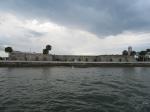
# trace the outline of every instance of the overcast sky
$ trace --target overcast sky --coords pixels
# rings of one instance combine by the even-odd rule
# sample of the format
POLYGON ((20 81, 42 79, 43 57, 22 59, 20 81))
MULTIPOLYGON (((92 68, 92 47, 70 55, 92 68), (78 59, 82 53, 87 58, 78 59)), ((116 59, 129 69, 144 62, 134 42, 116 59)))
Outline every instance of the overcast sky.
POLYGON ((150 47, 150 0, 0 0, 0 55, 4 55, 3 51, 4 47, 8 46, 12 46, 14 50, 24 51, 29 52, 29 51, 36 52, 42 52, 42 50, 46 44, 50 44, 53 48, 51 52, 54 54, 88 54, 92 55, 103 54, 121 54, 122 50, 127 49, 128 46, 132 46, 135 51, 143 50, 150 47))

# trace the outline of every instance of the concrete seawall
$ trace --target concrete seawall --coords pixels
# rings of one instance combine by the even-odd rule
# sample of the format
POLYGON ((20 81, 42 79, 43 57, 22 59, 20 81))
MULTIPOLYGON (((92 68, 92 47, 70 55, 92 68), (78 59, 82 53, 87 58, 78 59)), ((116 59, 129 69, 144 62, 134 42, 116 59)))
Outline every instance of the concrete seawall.
POLYGON ((35 67, 50 66, 69 66, 84 67, 150 67, 150 62, 68 62, 52 61, 0 61, 0 67, 35 67))

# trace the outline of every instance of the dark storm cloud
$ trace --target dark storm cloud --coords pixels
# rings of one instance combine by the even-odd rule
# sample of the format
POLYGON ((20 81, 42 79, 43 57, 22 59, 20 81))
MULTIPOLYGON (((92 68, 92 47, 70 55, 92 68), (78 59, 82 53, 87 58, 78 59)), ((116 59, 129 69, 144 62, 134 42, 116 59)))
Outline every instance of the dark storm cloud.
POLYGON ((118 34, 124 31, 146 31, 150 30, 150 17, 149 13, 150 9, 150 2, 147 0, 1 0, 0 3, 0 10, 2 11, 6 11, 16 13, 22 16, 30 18, 49 19, 57 23, 58 24, 64 25, 68 27, 73 27, 86 30, 90 32, 94 33, 100 36, 101 35, 113 35, 118 34))

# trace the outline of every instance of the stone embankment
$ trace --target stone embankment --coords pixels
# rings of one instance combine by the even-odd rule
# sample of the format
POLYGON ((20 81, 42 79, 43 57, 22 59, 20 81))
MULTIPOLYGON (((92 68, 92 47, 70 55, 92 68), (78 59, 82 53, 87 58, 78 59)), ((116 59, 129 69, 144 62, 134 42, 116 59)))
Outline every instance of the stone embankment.
POLYGON ((0 61, 0 67, 36 67, 51 66, 68 66, 83 67, 150 67, 150 62, 69 62, 53 61, 0 61))

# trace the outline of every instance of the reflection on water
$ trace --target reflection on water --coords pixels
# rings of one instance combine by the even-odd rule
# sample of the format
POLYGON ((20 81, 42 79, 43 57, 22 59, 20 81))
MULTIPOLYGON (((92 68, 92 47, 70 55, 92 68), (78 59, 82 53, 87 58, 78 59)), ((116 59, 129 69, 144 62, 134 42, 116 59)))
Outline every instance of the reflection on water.
POLYGON ((122 68, 110 68, 112 67, 106 68, 81 68, 61 67, 42 67, 34 68, 30 68, 0 68, 0 112, 14 112, 18 111, 18 112, 22 111, 27 112, 39 111, 44 112, 50 111, 51 112, 71 112, 69 111, 76 112, 149 112, 150 108, 150 68, 126 68, 128 67, 122 68))

